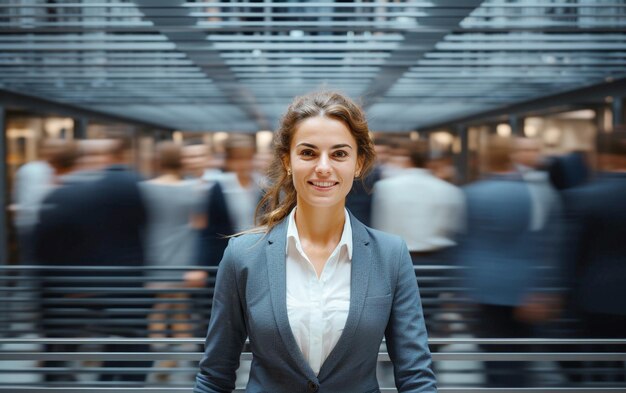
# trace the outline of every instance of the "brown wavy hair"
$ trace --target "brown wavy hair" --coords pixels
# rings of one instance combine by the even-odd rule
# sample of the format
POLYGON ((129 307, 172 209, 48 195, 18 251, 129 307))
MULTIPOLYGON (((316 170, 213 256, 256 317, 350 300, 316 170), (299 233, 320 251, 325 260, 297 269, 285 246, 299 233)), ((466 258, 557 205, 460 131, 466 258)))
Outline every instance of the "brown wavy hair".
POLYGON ((289 156, 292 139, 299 125, 306 119, 320 116, 340 121, 346 125, 355 139, 357 146, 357 154, 361 167, 359 178, 364 179, 374 166, 375 158, 375 152, 373 143, 370 137, 369 130, 365 114, 361 107, 349 98, 341 93, 329 91, 319 91, 295 98, 282 118, 278 129, 274 136, 273 147, 273 158, 267 174, 269 186, 264 196, 257 206, 255 215, 257 224, 267 232, 286 217, 295 206, 297 201, 297 194, 291 178, 287 173, 284 163, 285 158, 289 156))

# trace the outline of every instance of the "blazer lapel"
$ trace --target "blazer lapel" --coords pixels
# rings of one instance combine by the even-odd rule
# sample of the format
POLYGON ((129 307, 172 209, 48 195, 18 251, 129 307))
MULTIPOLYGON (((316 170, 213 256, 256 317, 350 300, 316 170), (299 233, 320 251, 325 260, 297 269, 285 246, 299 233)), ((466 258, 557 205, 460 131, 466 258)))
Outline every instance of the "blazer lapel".
POLYGON ((318 378, 321 380, 332 371, 332 370, 350 350, 364 305, 367 292, 368 280, 372 263, 370 243, 370 237, 364 224, 359 221, 350 213, 351 222, 353 234, 353 254, 351 270, 350 303, 347 321, 343 331, 336 345, 322 365, 318 378))
POLYGON ((272 307, 279 333, 286 348, 289 354, 303 373, 311 379, 315 379, 315 374, 304 358, 302 353, 295 340, 289 322, 286 301, 286 237, 288 220, 286 219, 279 224, 268 234, 267 241, 266 256, 267 260, 269 285, 272 307))

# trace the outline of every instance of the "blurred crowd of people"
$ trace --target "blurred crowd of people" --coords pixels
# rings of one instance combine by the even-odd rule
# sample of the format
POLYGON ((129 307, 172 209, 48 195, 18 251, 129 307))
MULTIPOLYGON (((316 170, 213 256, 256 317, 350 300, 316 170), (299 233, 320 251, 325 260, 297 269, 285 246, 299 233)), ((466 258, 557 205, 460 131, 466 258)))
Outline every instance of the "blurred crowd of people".
MULTIPOLYGON (((542 156, 541 145, 536 139, 492 137, 486 149, 486 170, 481 179, 462 187, 454 185, 454 170, 422 141, 377 140, 378 165, 368 178, 355 182, 346 207, 366 225, 404 237, 415 265, 430 336, 450 335, 443 322, 449 308, 470 306, 474 312, 471 333, 480 338, 528 338, 564 334, 570 337, 619 338, 626 337, 626 243, 621 237, 626 225, 626 207, 621 203, 626 197, 626 137, 620 132, 599 135, 595 160, 579 152, 558 156, 542 156), (440 275, 434 279, 421 279, 420 274, 431 277, 434 272, 440 275)), ((217 266, 230 235, 253 228, 255 208, 264 191, 267 160, 256 151, 254 138, 233 135, 227 141, 222 159, 213 158, 204 144, 184 145, 164 141, 157 146, 158 175, 147 181, 128 164, 128 140, 43 141, 39 160, 24 165, 17 171, 15 187, 15 226, 18 230, 21 261, 31 264, 61 266, 190 267, 186 270, 148 270, 148 285, 137 279, 137 285, 171 289, 159 296, 146 323, 153 332, 167 331, 171 337, 192 337, 197 333, 189 322, 188 302, 168 302, 172 299, 188 300, 189 294, 175 289, 207 286, 207 272, 192 267, 217 266), (164 315, 176 315, 172 327, 164 315)), ((530 385, 524 363, 485 362, 487 385, 493 387, 530 385)), ((585 365, 564 361, 562 371, 574 383, 586 378, 624 382, 624 362, 595 364, 588 378, 577 372, 585 365)), ((131 327, 102 333, 136 337, 137 332, 131 327)), ((511 350, 503 345, 484 345, 484 351, 497 352, 511 350)), ((146 376, 131 374, 120 378, 131 381, 146 376)))
MULTIPOLYGON (((43 333, 50 337, 99 336, 173 338, 189 338, 204 334, 202 328, 208 321, 192 323, 193 289, 208 286, 207 271, 195 267, 217 266, 227 242, 226 235, 252 228, 255 207, 261 195, 259 167, 264 161, 256 155, 254 139, 243 136, 229 138, 222 162, 214 159, 204 144, 182 145, 171 142, 161 142, 156 149, 157 176, 148 180, 130 166, 129 141, 125 139, 112 139, 73 141, 47 140, 41 147, 41 160, 24 165, 17 171, 15 189, 15 224, 19 234, 19 245, 22 263, 59 268, 40 272, 42 321, 43 333), (59 320, 75 318, 80 309, 85 323, 59 323, 59 320), (71 268, 106 267, 119 268, 93 273, 71 268)), ((100 381, 142 382, 147 375, 139 373, 117 374, 106 373, 101 376, 100 381)), ((150 362, 109 361, 103 367, 148 367, 150 362)), ((125 345, 123 351, 148 351, 147 345, 125 345)), ((50 382, 72 378, 61 374, 48 374, 45 379, 50 382)), ((56 345, 47 350, 65 351, 68 347, 56 345)), ((105 351, 116 350, 110 346, 105 351)))

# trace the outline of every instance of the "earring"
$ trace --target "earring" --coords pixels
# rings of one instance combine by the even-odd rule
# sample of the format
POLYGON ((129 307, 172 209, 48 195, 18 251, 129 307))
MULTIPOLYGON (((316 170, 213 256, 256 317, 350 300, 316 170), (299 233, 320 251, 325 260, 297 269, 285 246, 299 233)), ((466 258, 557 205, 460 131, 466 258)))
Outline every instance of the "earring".
POLYGON ((359 178, 360 176, 360 172, 356 172, 355 175, 356 178, 359 178))
POLYGON ((287 175, 290 176, 291 176, 291 170, 289 167, 287 170, 287 175))

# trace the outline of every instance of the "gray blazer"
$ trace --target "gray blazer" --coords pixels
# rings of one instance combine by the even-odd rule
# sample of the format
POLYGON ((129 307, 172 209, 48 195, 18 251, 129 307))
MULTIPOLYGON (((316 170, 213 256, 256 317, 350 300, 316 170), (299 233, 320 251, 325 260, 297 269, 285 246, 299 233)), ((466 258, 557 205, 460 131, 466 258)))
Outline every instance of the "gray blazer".
POLYGON ((348 316, 345 327, 337 344, 323 364, 318 375, 313 372, 301 353, 290 328, 286 304, 286 280, 285 259, 287 220, 285 219, 267 234, 249 234, 231 239, 219 267, 206 343, 206 348, 196 380, 195 393, 229 392, 233 390, 240 356, 246 337, 250 338, 250 348, 253 356, 247 392, 290 393, 300 392, 339 393, 361 393, 380 392, 376 375, 377 355, 384 335, 387 341, 388 352, 393 362, 396 385, 399 392, 437 392, 436 381, 431 366, 431 359, 418 289, 410 257, 405 242, 398 237, 368 228, 351 215, 353 235, 353 252, 351 276, 351 296, 348 316))

